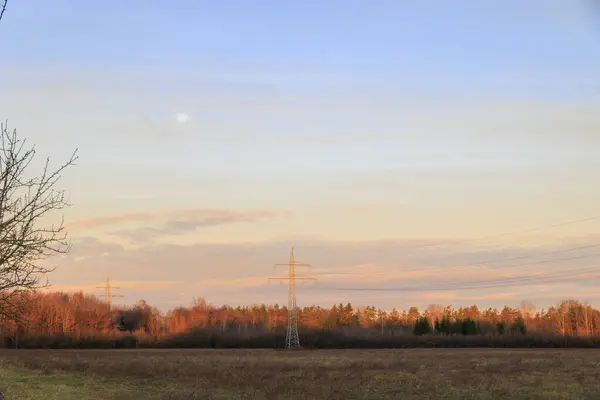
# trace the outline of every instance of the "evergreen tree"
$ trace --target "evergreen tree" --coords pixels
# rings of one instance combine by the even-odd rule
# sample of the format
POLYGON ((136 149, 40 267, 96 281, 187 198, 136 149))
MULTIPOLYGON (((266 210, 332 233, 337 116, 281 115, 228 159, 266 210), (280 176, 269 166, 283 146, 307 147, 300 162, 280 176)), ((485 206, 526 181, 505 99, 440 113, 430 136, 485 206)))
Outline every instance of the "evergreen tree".
POLYGON ((416 320, 413 331, 415 335, 420 335, 431 334, 432 332, 432 328, 429 319, 425 317, 421 317, 416 320))
POLYGON ((519 333, 525 335, 527 332, 525 321, 523 317, 519 316, 515 320, 512 326, 511 327, 511 331, 517 333, 519 333))
POLYGON ((475 335, 478 333, 477 330, 477 326, 475 322, 475 321, 470 318, 466 318, 466 319, 462 321, 462 334, 465 335, 475 335))
POLYGON ((450 323, 450 333, 456 335, 463 334, 463 320, 461 319, 455 319, 454 321, 450 323))
POLYGON ((440 327, 439 331, 445 335, 449 335, 452 331, 452 323, 449 317, 450 316, 445 315, 442 319, 440 323, 440 327))

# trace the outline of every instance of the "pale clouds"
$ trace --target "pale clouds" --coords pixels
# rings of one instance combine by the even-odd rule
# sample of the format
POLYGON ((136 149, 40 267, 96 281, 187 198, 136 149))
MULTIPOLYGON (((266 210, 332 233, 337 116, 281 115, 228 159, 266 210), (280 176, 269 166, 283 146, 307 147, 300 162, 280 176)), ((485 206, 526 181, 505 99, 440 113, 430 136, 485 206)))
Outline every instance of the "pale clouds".
MULTIPOLYGON (((175 281, 127 281, 111 280, 110 283, 111 287, 121 290, 126 290, 129 292, 140 292, 144 293, 148 290, 161 290, 182 283, 175 281)), ((84 285, 62 284, 53 284, 44 290, 49 291, 75 292, 82 291, 88 293, 94 293, 101 294, 103 293, 97 289, 103 289, 106 284, 106 280, 99 280, 94 284, 84 285)))
POLYGON ((127 213, 125 214, 118 214, 99 217, 80 219, 70 222, 66 225, 69 229, 73 230, 96 228, 101 226, 110 225, 112 226, 124 223, 143 221, 150 220, 153 216, 147 213, 127 213))
MULTIPOLYGON (((401 146, 396 150, 417 166, 421 160, 413 150, 427 144, 430 151, 442 152, 450 144, 482 162, 486 159, 478 156, 477 151, 489 149, 493 155, 500 150, 523 157, 551 150, 561 144, 585 150, 582 141, 598 144, 597 132, 600 126, 600 104, 589 101, 585 104, 564 104, 532 100, 486 98, 438 92, 393 87, 387 82, 358 87, 352 84, 352 77, 343 85, 324 85, 330 77, 325 77, 318 88, 299 93, 283 90, 272 84, 248 85, 242 81, 232 84, 223 82, 218 73, 207 71, 202 81, 194 80, 199 71, 189 72, 184 85, 176 85, 167 80, 163 84, 169 88, 167 92, 157 89, 157 80, 164 79, 158 72, 146 72, 136 85, 114 84, 120 79, 132 80, 128 70, 120 75, 99 71, 78 77, 79 84, 67 83, 77 71, 58 71, 49 75, 44 69, 42 81, 36 85, 23 83, 17 88, 7 88, 0 96, 0 107, 10 113, 23 128, 35 131, 44 126, 30 119, 32 113, 46 123, 50 121, 65 124, 60 135, 71 140, 79 139, 81 128, 93 134, 81 139, 82 150, 95 150, 90 145, 109 150, 112 158, 123 152, 136 157, 135 151, 152 149, 156 155, 166 149, 173 150, 183 143, 194 146, 200 137, 203 148, 236 148, 245 150, 295 145, 311 150, 355 147, 362 149, 379 145, 381 150, 391 145, 401 146), (186 124, 184 129, 174 129, 169 115, 174 103, 183 104, 198 118, 186 124), (77 118, 73 117, 72 109, 77 109, 77 118), (111 146, 118 139, 120 147, 111 146), (476 144, 476 151, 469 150, 476 144)), ((40 130, 36 141, 44 139, 45 128, 40 130)), ((7 76, 19 76, 21 72, 7 71, 7 76)), ((502 162, 500 155, 493 163, 502 162)))
MULTIPOLYGON (((74 71, 19 71, 8 71, 7 81, 20 76, 20 82, 0 93, 0 108, 13 118, 19 132, 33 141, 43 153, 54 157, 77 145, 81 150, 80 165, 70 171, 64 182, 81 217, 89 217, 100 208, 107 214, 144 211, 148 208, 196 207, 217 209, 290 208, 298 215, 308 208, 321 211, 295 218, 285 229, 300 235, 317 234, 330 238, 374 238, 394 236, 472 235, 570 217, 575 212, 587 213, 597 210, 600 188, 597 184, 600 164, 596 149, 600 147, 600 104, 590 101, 585 104, 483 98, 445 93, 405 91, 380 85, 362 85, 355 90, 350 76, 344 83, 292 93, 270 84, 248 86, 251 76, 224 84, 219 71, 187 72, 192 83, 164 92, 155 86, 158 77, 161 89, 170 86, 177 75, 149 69, 132 78, 138 83, 127 84, 131 71, 97 71, 81 77, 74 71), (185 110, 195 117, 184 126, 176 126, 169 118, 173 110, 185 110), (364 207, 361 213, 351 209, 354 204, 387 204, 391 207, 364 207), (117 199, 118 195, 139 196, 136 201, 117 199), (39 82, 24 84, 30 72, 39 82)), ((193 222, 168 226, 153 222, 140 225, 138 233, 121 223, 112 232, 147 239, 190 228, 193 222)), ((262 236, 282 236, 283 227, 262 229, 262 236)), ((268 82, 279 78, 263 76, 268 82)))
MULTIPOLYGON (((187 209, 153 213, 128 213, 75 220, 67 224, 68 228, 72 228, 76 231, 100 228, 104 228, 109 234, 138 244, 170 236, 190 234, 198 229, 243 222, 255 222, 259 220, 283 217, 291 213, 286 210, 249 210, 245 211, 200 209, 187 209), (118 229, 122 225, 138 225, 132 228, 118 229)), ((91 239, 85 239, 84 244, 89 241, 91 239)))
MULTIPOLYGON (((418 306, 439 302, 463 305, 475 302, 482 306, 500 306, 505 303, 517 305, 521 299, 533 300, 540 308, 579 292, 583 296, 574 296, 594 303, 600 299, 593 291, 600 281, 600 275, 593 270, 599 257, 580 258, 556 263, 508 266, 516 262, 496 263, 492 265, 460 267, 465 264, 522 256, 533 256, 521 262, 546 260, 538 254, 581 246, 582 240, 552 246, 520 247, 518 241, 500 248, 483 247, 447 244, 442 247, 415 247, 415 241, 394 240, 377 242, 329 242, 312 240, 297 244, 296 255, 298 261, 313 263, 313 269, 299 270, 299 274, 317 277, 318 283, 306 283, 299 286, 299 303, 328 305, 347 301, 363 304, 374 304, 384 308, 418 306), (573 276, 560 275, 578 270, 583 271, 573 276), (373 288, 381 291, 360 291, 373 288), (526 278, 533 275, 538 279, 526 278)), ((142 298, 163 309, 177 305, 187 304, 195 297, 202 296, 211 302, 241 304, 285 302, 287 285, 268 281, 269 277, 285 276, 286 270, 273 271, 273 263, 286 262, 291 242, 174 245, 170 244, 152 244, 130 249, 91 238, 75 242, 72 253, 62 259, 58 270, 51 275, 51 282, 58 287, 90 288, 94 282, 102 282, 108 275, 126 288, 126 282, 139 282, 122 291, 128 304, 142 298), (156 284, 140 284, 140 278, 156 284)), ((568 254, 574 256, 595 254, 591 249, 568 254)), ((599 242, 599 237, 588 237, 587 243, 599 242)))
POLYGON ((200 228, 205 228, 228 224, 244 222, 255 222, 261 219, 267 219, 280 217, 288 215, 288 211, 259 210, 249 211, 214 210, 184 210, 168 213, 154 226, 146 226, 134 229, 113 231, 110 234, 127 239, 135 243, 145 243, 153 240, 171 236, 185 235, 194 232, 200 228))

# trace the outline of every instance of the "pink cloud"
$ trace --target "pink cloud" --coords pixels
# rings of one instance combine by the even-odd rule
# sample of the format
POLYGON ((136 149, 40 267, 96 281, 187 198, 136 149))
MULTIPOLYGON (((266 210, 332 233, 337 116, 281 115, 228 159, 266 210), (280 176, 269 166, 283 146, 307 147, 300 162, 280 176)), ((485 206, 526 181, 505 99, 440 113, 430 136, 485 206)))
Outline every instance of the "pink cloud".
MULTIPOLYGON (((118 280, 112 281, 111 279, 110 284, 112 286, 119 287, 120 289, 135 290, 161 289, 173 286, 182 282, 172 281, 128 281, 118 280)), ((53 284, 44 290, 51 291, 60 291, 69 293, 82 291, 85 292, 96 292, 100 294, 102 289, 106 283, 106 281, 100 281, 94 284, 81 285, 73 284, 53 284)))
POLYGON ((512 299, 519 296, 521 294, 518 292, 503 292, 485 293, 478 295, 466 295, 454 292, 448 292, 442 291, 440 292, 425 292, 420 296, 424 299, 449 302, 458 300, 465 301, 463 300, 479 302, 477 301, 501 300, 512 299))
MULTIPOLYGON (((486 302, 500 302, 502 297, 512 301, 519 297, 530 299, 561 298, 561 293, 590 292, 600 279, 593 272, 597 259, 592 258, 552 264, 542 264, 523 267, 499 268, 503 264, 481 267, 474 265, 463 267, 458 266, 488 259, 508 258, 528 254, 543 253, 557 248, 540 246, 526 249, 519 246, 490 249, 456 247, 422 248, 408 255, 403 249, 404 241, 333 243, 313 240, 296 249, 297 259, 316 265, 311 269, 299 269, 298 274, 317 277, 317 285, 308 284, 298 287, 302 294, 302 303, 308 303, 323 298, 335 298, 345 301, 369 303, 368 299, 394 305, 432 302, 435 298, 462 302, 470 299, 486 302), (581 268, 585 271, 573 279, 527 279, 521 282, 522 277, 534 274, 547 274, 574 271, 581 268), (387 291, 330 290, 330 288, 379 288, 387 291), (487 281, 500 282, 491 288, 480 284, 487 281), (506 286, 503 282, 516 282, 517 286, 506 286)), ((152 303, 155 298, 161 301, 173 297, 187 302, 200 294, 213 302, 225 303, 234 301, 254 303, 259 298, 285 299, 287 286, 268 281, 268 277, 286 275, 285 267, 274 273, 273 262, 282 262, 289 253, 290 242, 222 244, 194 244, 190 245, 150 244, 137 248, 129 248, 92 238, 87 238, 74 243, 73 252, 62 259, 58 270, 50 276, 51 281, 61 285, 72 285, 78 288, 102 286, 105 275, 126 282, 139 282, 141 278, 157 282, 182 281, 176 285, 157 287, 137 285, 136 293, 152 303)), ((575 245, 563 242, 564 248, 575 245)), ((579 238, 576 245, 582 244, 579 238)))
POLYGON ((268 275, 263 277, 251 277, 228 279, 208 279, 199 281, 193 286, 200 288, 204 287, 217 288, 249 288, 263 286, 268 284, 268 275))
POLYGON ((288 210, 253 210, 243 211, 208 209, 188 209, 184 210, 176 210, 159 213, 127 213, 88 218, 80 219, 69 222, 66 224, 69 229, 89 229, 109 225, 113 226, 125 223, 153 221, 163 225, 162 230, 185 230, 188 225, 193 227, 204 226, 211 226, 226 223, 245 221, 252 221, 261 218, 266 218, 284 216, 292 213, 288 210))
POLYGON ((246 222, 251 222, 263 219, 276 218, 289 215, 292 212, 285 210, 253 210, 243 211, 221 210, 212 210, 198 209, 196 210, 179 210, 157 215, 154 224, 132 229, 120 230, 111 232, 112 235, 128 239, 134 242, 141 243, 148 242, 160 237, 186 234, 192 232, 200 228, 212 227, 227 224, 246 222))
POLYGON ((89 229, 107 225, 114 225, 124 223, 146 221, 154 217, 150 214, 144 213, 126 213, 122 214, 118 214, 106 216, 80 219, 66 223, 66 229, 73 229, 77 230, 82 229, 89 229))

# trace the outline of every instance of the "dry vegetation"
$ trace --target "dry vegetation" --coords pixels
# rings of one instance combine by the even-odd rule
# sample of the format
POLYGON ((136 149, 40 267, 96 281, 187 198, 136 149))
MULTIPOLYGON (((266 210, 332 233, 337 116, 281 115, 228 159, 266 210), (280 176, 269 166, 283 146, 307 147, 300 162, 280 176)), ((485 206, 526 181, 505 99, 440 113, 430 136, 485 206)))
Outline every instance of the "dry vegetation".
MULTIPOLYGON (((20 294, 13 299, 15 306, 20 312, 0 321, 0 347, 43 348, 121 348, 126 347, 153 348, 275 348, 284 346, 287 325, 287 308, 276 305, 240 306, 214 306, 201 299, 195 300, 190 308, 181 307, 162 313, 142 300, 131 307, 108 309, 107 304, 92 296, 76 293, 71 294, 35 291, 20 294)), ((536 313, 512 308, 480 310, 477 306, 455 308, 432 305, 422 312, 415 307, 403 312, 378 313, 373 306, 357 310, 351 304, 335 305, 329 309, 315 306, 298 309, 301 344, 308 348, 399 348, 422 347, 517 347, 555 348, 559 347, 600 348, 600 311, 587 304, 572 300, 560 302, 557 306, 536 313)))
POLYGON ((5 399, 229 399, 241 398, 264 399, 380 399, 384 398, 453 399, 596 399, 600 397, 600 351, 588 350, 413 349, 409 350, 329 350, 307 351, 239 350, 1 350, 0 383, 5 399))

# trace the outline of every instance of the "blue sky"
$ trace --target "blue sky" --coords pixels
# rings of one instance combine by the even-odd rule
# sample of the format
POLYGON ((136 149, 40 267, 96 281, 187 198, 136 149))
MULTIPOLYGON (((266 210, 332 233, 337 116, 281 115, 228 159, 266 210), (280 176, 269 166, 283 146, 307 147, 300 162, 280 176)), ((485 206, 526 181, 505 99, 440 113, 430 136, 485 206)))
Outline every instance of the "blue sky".
MULTIPOLYGON (((351 81, 361 88, 374 86, 413 89, 508 98, 540 96, 545 100, 565 101, 564 95, 581 101, 584 90, 588 96, 598 92, 589 87, 600 64, 600 55, 596 50, 599 38, 598 19, 588 1, 522 1, 462 1, 447 3, 433 2, 364 1, 246 2, 174 1, 167 6, 159 1, 107 1, 100 5, 88 2, 60 1, 53 2, 33 1, 23 4, 11 3, 3 29, 4 66, 23 68, 25 63, 85 69, 89 71, 112 69, 128 72, 127 80, 134 79, 131 69, 142 73, 165 72, 165 84, 177 83, 176 72, 187 76, 193 71, 218 73, 224 81, 234 81, 302 93, 319 88, 346 85, 351 81)), ((201 83, 205 78, 199 72, 191 83, 201 83)), ((184 87, 189 83, 181 78, 179 85, 184 87)))
MULTIPOLYGON (((56 287, 94 287, 108 274, 130 285, 132 301, 142 296, 152 303, 175 293, 174 289, 160 294, 139 282, 156 280, 155 285, 193 275, 194 284, 180 295, 191 299, 201 289, 216 302, 239 301, 249 294, 224 294, 222 287, 207 285, 208 279, 244 291, 233 279, 235 273, 260 280, 271 271, 267 265, 286 257, 290 243, 306 243, 314 265, 343 267, 349 261, 331 243, 345 242, 361 260, 359 264, 391 269, 390 280, 408 261, 396 252, 394 241, 476 237, 598 215, 600 126, 600 11, 591 1, 315 1, 293 2, 257 1, 124 1, 10 1, 0 28, 0 115, 57 162, 77 146, 80 150, 80 164, 67 174, 63 183, 75 205, 65 215, 73 227, 74 252, 51 278, 56 287), (178 260, 169 278, 161 275, 162 264, 146 255, 160 250, 178 260), (370 261, 369 242, 382 240, 381 255, 370 261), (263 254, 242 268, 244 251, 263 254), (173 115, 183 112, 191 117, 187 124, 176 124, 173 115), (256 277, 246 275, 249 267, 256 268, 256 277)), ((495 252, 520 253, 523 246, 553 246, 592 241, 600 231, 599 223, 591 222, 540 235, 526 236, 495 244, 495 252)), ((522 292, 483 290, 478 301, 517 302, 526 294, 542 303, 553 300, 527 286, 522 292)), ((440 250, 436 257, 420 258, 423 268, 438 265, 448 254, 440 250)), ((363 300, 390 305, 395 300, 372 294, 363 300)), ((471 261, 483 256, 480 248, 473 244, 471 261)), ((452 301, 474 302, 457 291, 452 301)), ((417 302, 435 302, 435 297, 411 297, 417 302)), ((312 293, 308 301, 327 301, 312 293)))

